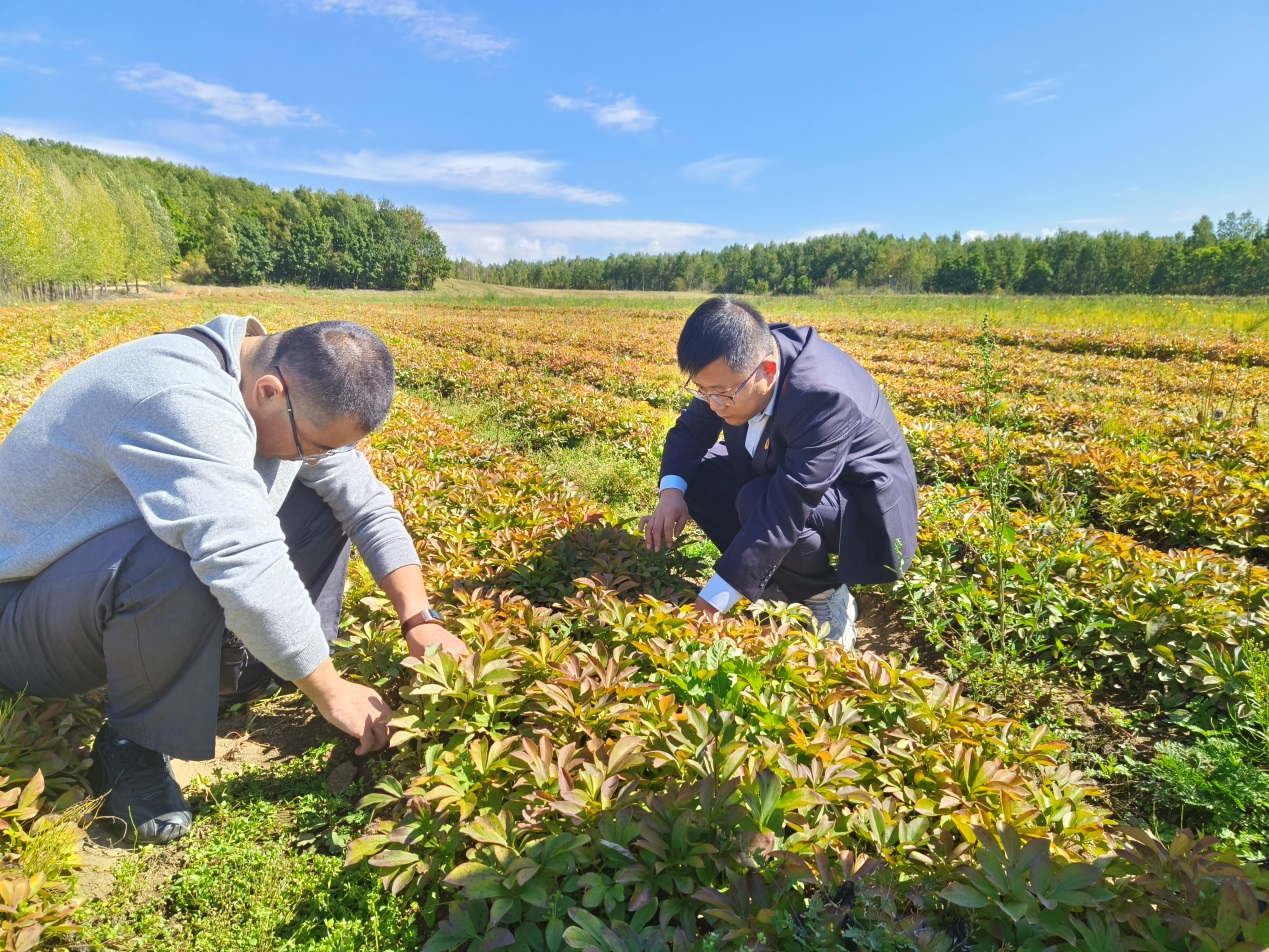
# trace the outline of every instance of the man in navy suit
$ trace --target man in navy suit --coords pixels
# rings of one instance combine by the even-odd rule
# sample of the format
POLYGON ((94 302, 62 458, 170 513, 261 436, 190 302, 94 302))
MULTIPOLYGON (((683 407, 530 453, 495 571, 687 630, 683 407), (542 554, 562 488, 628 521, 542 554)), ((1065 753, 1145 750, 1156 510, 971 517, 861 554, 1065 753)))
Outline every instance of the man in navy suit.
POLYGON ((917 481, 910 453, 896 417, 872 376, 847 354, 819 337, 813 328, 771 324, 749 304, 715 297, 700 305, 687 320, 676 347, 679 366, 690 378, 685 387, 695 397, 667 435, 662 458, 659 501, 654 512, 639 521, 649 546, 657 550, 672 543, 691 517, 721 551, 714 575, 697 596, 696 608, 711 618, 725 612, 740 599, 766 598, 805 603, 832 637, 853 648, 856 607, 849 585, 892 582, 903 573, 915 552, 917 529, 917 481))

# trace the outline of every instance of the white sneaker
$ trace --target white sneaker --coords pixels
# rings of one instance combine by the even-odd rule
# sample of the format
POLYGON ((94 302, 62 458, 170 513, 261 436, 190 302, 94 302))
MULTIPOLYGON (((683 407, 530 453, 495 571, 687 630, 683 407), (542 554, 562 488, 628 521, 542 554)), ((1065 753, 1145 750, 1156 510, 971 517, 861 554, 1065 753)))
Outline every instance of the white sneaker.
POLYGON ((856 623, 857 615, 857 603, 848 586, 844 584, 806 598, 803 603, 812 613, 819 625, 827 625, 829 628, 828 639, 839 641, 843 648, 850 649, 854 647, 857 635, 856 623))

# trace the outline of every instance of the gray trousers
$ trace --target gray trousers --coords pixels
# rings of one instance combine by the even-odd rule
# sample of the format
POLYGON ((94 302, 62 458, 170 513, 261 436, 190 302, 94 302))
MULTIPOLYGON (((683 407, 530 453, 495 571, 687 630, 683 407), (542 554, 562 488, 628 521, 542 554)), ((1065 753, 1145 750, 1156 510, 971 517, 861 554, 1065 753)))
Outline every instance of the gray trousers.
MULTIPOLYGON (((140 519, 112 529, 83 543, 20 587, 6 586, 0 613, 0 685, 46 698, 68 696, 106 686, 107 716, 119 736, 181 759, 204 760, 214 757, 224 618, 220 605, 193 572, 188 556, 159 540, 140 519)), ((313 490, 297 480, 278 514, 293 563, 317 606, 328 641, 337 635, 349 557, 350 543, 330 509, 313 490)))

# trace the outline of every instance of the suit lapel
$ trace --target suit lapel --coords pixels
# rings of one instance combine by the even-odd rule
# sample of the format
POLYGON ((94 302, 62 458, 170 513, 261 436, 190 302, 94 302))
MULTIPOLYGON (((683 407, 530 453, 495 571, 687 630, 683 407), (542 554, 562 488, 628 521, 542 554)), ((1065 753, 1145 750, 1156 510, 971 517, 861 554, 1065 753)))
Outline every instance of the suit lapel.
POLYGON ((781 366, 779 388, 772 412, 764 427, 752 458, 746 449, 745 442, 748 431, 747 423, 737 427, 724 424, 723 431, 729 454, 741 476, 747 478, 766 475, 776 467, 770 462, 772 437, 775 431, 775 422, 781 411, 781 406, 791 378, 794 363, 800 351, 784 334, 775 334, 780 352, 781 366))
POLYGON ((772 411, 763 428, 753 456, 753 469, 757 475, 767 475, 769 459, 771 452, 771 443, 777 418, 779 417, 792 374, 793 364, 797 354, 782 337, 777 336, 781 362, 780 377, 776 398, 772 411))

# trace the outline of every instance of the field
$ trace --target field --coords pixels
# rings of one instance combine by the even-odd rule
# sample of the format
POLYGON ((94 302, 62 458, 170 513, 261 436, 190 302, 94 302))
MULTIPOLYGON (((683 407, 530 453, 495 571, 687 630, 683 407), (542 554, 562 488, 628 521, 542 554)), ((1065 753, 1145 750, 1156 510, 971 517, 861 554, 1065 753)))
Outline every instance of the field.
POLYGON ((758 603, 715 626, 685 610, 716 552, 696 535, 671 553, 649 554, 627 529, 653 503, 659 441, 682 403, 672 353, 679 326, 700 296, 533 292, 451 283, 428 295, 189 289, 139 298, 0 309, 0 438, 57 373, 118 341, 228 313, 257 314, 271 330, 315 319, 352 318, 379 330, 396 354, 400 395, 389 422, 365 447, 417 540, 430 585, 475 651, 470 661, 403 661, 404 646, 364 570, 354 570, 337 664, 383 691, 398 709, 392 751, 362 761, 298 699, 261 704, 226 721, 218 760, 189 782, 196 827, 185 843, 124 853, 80 835, 84 739, 94 727, 93 702, 0 701, 0 946, 130 949, 870 949, 1263 949, 1269 946, 1269 308, 1267 300, 946 298, 887 295, 758 300, 769 319, 811 324, 873 372, 901 417, 922 481, 921 551, 902 584, 865 590, 859 655, 819 645, 801 609, 758 603))

